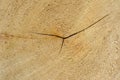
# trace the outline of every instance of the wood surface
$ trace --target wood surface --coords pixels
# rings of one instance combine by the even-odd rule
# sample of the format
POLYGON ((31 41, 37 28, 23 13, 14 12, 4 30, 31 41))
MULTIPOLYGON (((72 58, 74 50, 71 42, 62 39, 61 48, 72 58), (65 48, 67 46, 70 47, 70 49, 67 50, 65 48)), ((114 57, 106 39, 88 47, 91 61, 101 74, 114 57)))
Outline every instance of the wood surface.
POLYGON ((0 80, 120 80, 120 0, 0 0, 0 80))

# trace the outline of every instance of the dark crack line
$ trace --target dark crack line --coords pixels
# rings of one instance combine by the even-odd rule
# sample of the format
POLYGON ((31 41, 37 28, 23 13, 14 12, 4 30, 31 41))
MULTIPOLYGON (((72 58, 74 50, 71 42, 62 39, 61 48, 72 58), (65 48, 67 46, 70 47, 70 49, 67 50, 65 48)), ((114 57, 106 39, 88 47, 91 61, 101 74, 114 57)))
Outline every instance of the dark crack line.
POLYGON ((61 53, 64 43, 65 39, 67 39, 82 32, 90 28, 102 20, 108 16, 110 15, 108 14, 104 16, 90 25, 87 27, 81 30, 70 35, 66 37, 63 37, 58 35, 50 34, 41 33, 31 32, 33 33, 43 35, 51 36, 55 37, 63 39, 62 40, 62 42, 61 47, 59 53, 61 53))
POLYGON ((62 39, 62 42, 61 47, 59 53, 61 53, 64 43, 64 40, 66 39, 62 39))
POLYGON ((41 33, 31 32, 33 33, 43 35, 51 36, 64 39, 64 37, 52 34, 49 34, 41 33))
POLYGON ((64 38, 65 39, 69 38, 82 32, 90 28, 102 20, 110 14, 108 14, 104 16, 100 19, 93 23, 87 27, 81 30, 70 35, 64 38))

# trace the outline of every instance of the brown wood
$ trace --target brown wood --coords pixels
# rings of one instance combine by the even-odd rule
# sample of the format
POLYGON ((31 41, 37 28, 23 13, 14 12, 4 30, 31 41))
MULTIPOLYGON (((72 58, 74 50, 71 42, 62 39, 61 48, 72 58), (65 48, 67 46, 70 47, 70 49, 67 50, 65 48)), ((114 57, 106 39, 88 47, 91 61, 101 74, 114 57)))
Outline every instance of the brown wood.
POLYGON ((0 80, 120 80, 120 0, 0 0, 0 80))

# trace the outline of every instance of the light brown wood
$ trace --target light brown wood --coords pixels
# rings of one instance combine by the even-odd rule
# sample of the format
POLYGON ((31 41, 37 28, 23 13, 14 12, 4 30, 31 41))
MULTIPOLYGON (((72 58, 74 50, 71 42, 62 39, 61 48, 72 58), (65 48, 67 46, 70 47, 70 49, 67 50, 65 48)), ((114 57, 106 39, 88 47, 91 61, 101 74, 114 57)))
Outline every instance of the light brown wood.
POLYGON ((120 80, 120 0, 0 0, 0 80, 120 80), (88 28, 87 27, 94 23, 96 23, 88 28), (64 39, 63 45, 62 47, 62 42, 64 39), (41 32, 43 34, 37 34, 41 32), (57 37, 61 36, 62 38, 57 37), (77 32, 77 34, 73 34, 77 32), (103 16, 108 15, 105 17, 103 16), (66 39, 63 38, 66 37, 66 39))

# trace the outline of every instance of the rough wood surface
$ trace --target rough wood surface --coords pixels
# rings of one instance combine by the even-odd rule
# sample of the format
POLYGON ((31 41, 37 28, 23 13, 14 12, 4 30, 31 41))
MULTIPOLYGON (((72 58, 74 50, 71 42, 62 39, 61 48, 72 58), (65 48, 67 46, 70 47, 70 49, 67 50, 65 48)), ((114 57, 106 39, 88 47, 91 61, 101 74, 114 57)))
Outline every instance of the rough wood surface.
POLYGON ((120 80, 120 0, 0 0, 0 80, 120 80))

